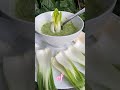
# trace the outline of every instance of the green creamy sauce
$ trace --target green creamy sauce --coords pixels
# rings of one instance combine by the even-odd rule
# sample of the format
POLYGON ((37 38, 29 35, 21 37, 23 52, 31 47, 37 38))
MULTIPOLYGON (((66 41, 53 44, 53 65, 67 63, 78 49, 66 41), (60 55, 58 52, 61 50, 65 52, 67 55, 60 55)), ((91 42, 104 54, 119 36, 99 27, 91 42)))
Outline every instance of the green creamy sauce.
POLYGON ((78 29, 74 26, 72 22, 69 22, 63 26, 63 30, 61 30, 61 31, 57 33, 53 33, 51 30, 51 22, 49 23, 47 23, 42 26, 41 30, 43 34, 53 36, 63 36, 72 34, 78 31, 78 29))

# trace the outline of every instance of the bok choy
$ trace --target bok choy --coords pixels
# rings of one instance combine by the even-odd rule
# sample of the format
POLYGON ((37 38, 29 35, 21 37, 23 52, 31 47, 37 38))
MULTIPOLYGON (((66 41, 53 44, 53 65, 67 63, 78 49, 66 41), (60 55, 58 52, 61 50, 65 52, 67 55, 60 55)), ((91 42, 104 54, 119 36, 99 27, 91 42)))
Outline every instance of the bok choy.
POLYGON ((52 15, 52 19, 51 30, 53 33, 58 32, 60 32, 61 28, 61 23, 62 13, 57 10, 59 9, 56 8, 53 13, 52 15))
POLYGON ((68 59, 66 55, 62 52, 59 52, 56 56, 52 58, 52 65, 66 77, 67 79, 76 90, 85 90, 84 85, 85 85, 85 81, 84 76, 75 66, 70 59, 68 59))
POLYGON ((54 83, 52 71, 51 62, 52 53, 51 53, 50 49, 46 48, 48 49, 42 50, 36 50, 36 55, 38 62, 38 69, 37 76, 38 90, 56 90, 54 83))
POLYGON ((64 51, 65 55, 70 59, 73 61, 77 62, 78 63, 83 66, 85 66, 85 57, 78 48, 74 47, 75 46, 71 46, 66 50, 64 51))

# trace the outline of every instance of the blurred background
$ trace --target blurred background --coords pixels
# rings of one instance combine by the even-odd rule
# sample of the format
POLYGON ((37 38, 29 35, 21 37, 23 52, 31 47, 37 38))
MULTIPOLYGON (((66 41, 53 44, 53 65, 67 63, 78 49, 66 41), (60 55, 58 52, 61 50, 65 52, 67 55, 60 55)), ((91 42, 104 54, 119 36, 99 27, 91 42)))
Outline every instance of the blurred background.
MULTIPOLYGON (((0 90, 8 90, 8 88, 13 88, 9 90, 34 90, 29 88, 32 87, 34 78, 34 55, 32 56, 30 52, 31 59, 33 59, 29 63, 30 57, 26 59, 26 63, 24 63, 24 54, 32 49, 34 50, 34 20, 35 16, 36 16, 41 13, 54 10, 56 7, 60 10, 75 13, 80 10, 84 7, 86 7, 86 14, 81 15, 81 17, 85 20, 93 18, 98 17, 98 19, 94 19, 93 23, 91 23, 91 20, 89 26, 91 27, 86 28, 86 31, 90 31, 94 32, 94 38, 89 37, 90 41, 86 39, 86 54, 87 52, 86 59, 86 65, 87 63, 86 71, 88 76, 85 78, 89 78, 91 79, 89 84, 91 88, 86 88, 86 90, 120 90, 115 88, 119 88, 120 78, 119 80, 120 72, 120 63, 118 62, 120 59, 119 54, 120 54, 119 50, 120 42, 119 37, 120 39, 120 0, 118 0, 114 8, 114 5, 116 0, 35 0, 35 7, 34 4, 34 0, 0 0, 0 90), (14 59, 13 62, 8 62, 11 60, 9 59, 4 61, 3 58, 7 56, 10 56, 12 53, 12 56, 16 56, 16 53, 19 57, 14 59), (97 2, 95 1, 101 2, 101 5, 103 5, 108 8, 106 9, 100 9, 98 4, 94 4, 97 2), (16 68, 20 69, 15 72, 16 68), (104 17, 105 15, 104 20, 100 19, 104 17), (20 81, 22 82, 16 82, 16 80, 20 81), (102 63, 97 61, 103 61, 102 63), (101 16, 101 18, 100 18, 97 16, 101 16), (106 66, 106 61, 108 64, 106 66), (108 66, 108 68, 104 67, 108 66), (97 74, 95 73, 93 72, 97 72, 97 74), (89 14, 90 16, 87 15, 89 14), (96 30, 95 28, 96 25, 96 30), (94 30, 96 31, 91 31, 94 30), (100 76, 103 75, 102 77, 100 76), (14 82, 13 80, 14 77, 14 82), (99 82, 102 81, 104 82, 99 82), (113 89, 108 89, 111 88, 113 89)), ((88 34, 92 32, 87 32, 86 36, 91 35, 88 34)))

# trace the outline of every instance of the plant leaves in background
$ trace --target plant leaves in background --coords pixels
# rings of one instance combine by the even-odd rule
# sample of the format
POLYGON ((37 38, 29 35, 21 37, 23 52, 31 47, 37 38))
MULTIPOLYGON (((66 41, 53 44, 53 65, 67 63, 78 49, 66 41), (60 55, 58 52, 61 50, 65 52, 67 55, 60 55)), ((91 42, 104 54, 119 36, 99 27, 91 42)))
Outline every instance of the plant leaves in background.
MULTIPOLYGON (((54 11, 55 8, 59 8, 57 9, 61 11, 66 11, 70 12, 75 13, 81 9, 82 7, 83 9, 84 2, 83 4, 84 0, 36 0, 36 6, 35 4, 36 7, 35 12, 35 16, 36 16, 42 13, 49 11, 54 11)), ((84 15, 81 15, 81 17, 84 21, 85 19, 84 15)))

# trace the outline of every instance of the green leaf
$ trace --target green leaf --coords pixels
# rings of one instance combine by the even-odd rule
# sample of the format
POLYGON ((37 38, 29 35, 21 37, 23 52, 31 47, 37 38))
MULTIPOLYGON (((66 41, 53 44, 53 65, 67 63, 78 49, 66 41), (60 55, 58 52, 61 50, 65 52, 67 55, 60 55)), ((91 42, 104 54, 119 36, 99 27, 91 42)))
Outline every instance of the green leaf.
POLYGON ((56 8, 53 13, 53 16, 52 14, 54 24, 57 24, 57 20, 59 13, 58 9, 56 8))
POLYGON ((61 11, 56 18, 56 23, 57 25, 60 21, 61 22, 62 15, 61 11))
MULTIPOLYGON (((75 13, 78 11, 79 11, 79 4, 75 4, 78 3, 78 1, 76 0, 40 0, 40 4, 39 2, 40 5, 38 6, 42 6, 37 8, 41 9, 39 10, 44 9, 44 12, 48 11, 52 11, 51 10, 53 11, 56 7, 57 8, 61 11, 66 11, 70 12, 75 13), (47 9, 48 10, 45 9, 46 7, 47 9), (75 2, 76 2, 77 3, 75 3, 75 2)), ((39 12, 39 14, 40 14, 40 13, 39 12)))
POLYGON ((44 0, 41 2, 41 6, 44 6, 50 10, 48 11, 52 11, 54 7, 54 5, 52 1, 50 0, 44 0))
POLYGON ((53 13, 52 17, 52 21, 53 24, 52 24, 51 25, 52 29, 51 27, 51 31, 55 33, 56 32, 60 32, 61 28, 61 23, 62 13, 57 10, 59 9, 56 8, 53 13), (53 25, 54 24, 54 27, 53 29, 53 25))
POLYGON ((85 13, 84 13, 79 16, 84 20, 85 20, 85 13))

